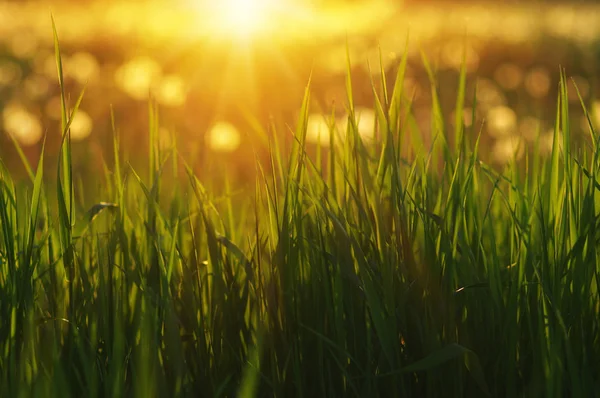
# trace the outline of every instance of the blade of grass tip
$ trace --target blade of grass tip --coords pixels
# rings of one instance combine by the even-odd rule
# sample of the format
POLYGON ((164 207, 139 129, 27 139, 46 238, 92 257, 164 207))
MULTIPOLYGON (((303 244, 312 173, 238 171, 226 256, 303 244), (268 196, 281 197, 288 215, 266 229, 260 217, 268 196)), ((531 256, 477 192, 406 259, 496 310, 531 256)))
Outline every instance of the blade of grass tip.
POLYGON ((205 227, 206 241, 208 248, 210 260, 210 264, 213 272, 213 292, 214 297, 221 297, 220 295, 224 290, 224 285, 222 265, 221 251, 219 249, 217 235, 214 226, 205 209, 209 204, 207 202, 202 185, 198 179, 194 174, 192 169, 186 164, 186 170, 194 196, 195 196, 198 204, 198 210, 202 218, 205 227))
POLYGON ((565 69, 561 67, 560 81, 561 79, 561 101, 562 105, 561 110, 561 128, 563 135, 563 151, 565 180, 568 193, 567 198, 570 209, 564 209, 573 211, 568 215, 568 220, 564 227, 568 229, 570 236, 572 245, 577 239, 577 232, 576 221, 578 210, 575 208, 579 197, 575 193, 577 190, 577 181, 572 169, 572 165, 574 157, 571 152, 571 134, 570 127, 571 123, 569 115, 568 83, 565 69))
MULTIPOLYGON (((399 136, 398 140, 399 144, 403 138, 401 133, 406 131, 408 128, 409 140, 409 147, 414 154, 415 158, 424 171, 427 171, 426 164, 429 151, 426 150, 422 132, 420 130, 415 117, 412 113, 412 109, 416 96, 416 87, 408 98, 404 115, 405 123, 397 127, 392 131, 398 131, 399 136)), ((401 154, 399 149, 397 154, 401 154)))
POLYGON ((269 165, 271 169, 271 173, 273 181, 273 186, 276 193, 276 190, 278 178, 282 181, 284 180, 286 175, 285 164, 282 154, 281 146, 280 141, 280 136, 277 132, 277 128, 274 120, 271 120, 269 126, 270 135, 269 136, 269 145, 268 149, 269 157, 269 165))
MULTIPOLYGON (((477 80, 475 80, 473 91, 473 96, 471 114, 471 135, 474 135, 476 126, 476 121, 478 101, 477 92, 477 80)), ((482 128, 482 126, 481 125, 480 128, 480 132, 482 128)))
POLYGON ((167 267, 167 280, 170 284, 173 273, 174 265, 175 267, 177 248, 177 238, 179 230, 179 220, 177 220, 174 227, 172 234, 172 239, 171 246, 169 252, 169 257, 167 267))
POLYGON ((17 206, 16 202, 14 184, 3 161, 0 158, 0 223, 2 230, 2 237, 4 241, 4 259, 9 267, 9 275, 15 275, 16 269, 16 263, 15 248, 14 244, 15 240, 15 231, 13 227, 13 212, 16 212, 17 206))
POLYGON ((332 108, 331 121, 332 119, 332 129, 329 138, 328 164, 327 163, 328 183, 329 189, 327 195, 332 195, 334 201, 337 201, 339 191, 337 182, 338 164, 337 156, 338 148, 341 148, 340 142, 344 142, 340 134, 344 133, 337 125, 335 114, 335 109, 332 108))
MULTIPOLYGON (((389 116, 390 128, 393 133, 398 131, 399 116, 400 117, 402 101, 404 93, 404 84, 407 66, 408 56, 408 48, 409 38, 407 34, 407 39, 401 61, 396 74, 389 110, 389 116)), ((399 141, 400 137, 398 137, 399 141)))
POLYGON ((570 130, 569 109, 568 86, 565 69, 561 67, 560 80, 561 113, 561 128, 563 137, 563 153, 565 173, 566 176, 571 177, 571 143, 570 130))
POLYGON ((432 135, 438 144, 434 143, 431 153, 433 160, 434 167, 437 166, 440 160, 444 160, 448 161, 450 175, 454 172, 451 168, 452 164, 445 130, 443 114, 440 103, 437 87, 437 80, 425 53, 421 49, 421 54, 422 62, 429 78, 431 88, 432 106, 432 135), (445 159, 439 159, 438 147, 441 147, 442 155, 444 155, 445 159))
POLYGON ((574 87, 577 93, 578 98, 589 128, 588 132, 590 136, 590 140, 592 144, 593 153, 597 152, 596 128, 595 128, 586 105, 578 87, 574 79, 572 77, 571 79, 574 87))
POLYGON ((43 186, 44 157, 46 140, 44 139, 34 181, 33 193, 32 193, 30 213, 29 234, 27 241, 27 247, 25 264, 29 264, 32 256, 34 241, 39 213, 40 206, 40 202, 43 196, 42 186, 43 186))
POLYGON ((69 280, 68 287, 69 306, 67 311, 68 319, 74 319, 76 301, 74 296, 75 274, 75 268, 72 241, 72 222, 74 218, 74 209, 73 190, 71 149, 70 132, 69 128, 72 121, 73 117, 79 106, 83 97, 83 90, 76 103, 72 114, 68 118, 62 61, 57 30, 53 15, 52 17, 52 28, 53 32, 55 53, 61 100, 61 113, 62 141, 60 146, 58 167, 57 174, 57 190, 59 214, 59 233, 62 249, 64 266, 67 271, 67 276, 69 280))
MULTIPOLYGON (((64 192, 66 201, 70 223, 74 223, 75 215, 74 184, 73 184, 71 140, 70 133, 70 127, 75 115, 79 109, 86 89, 83 89, 80 94, 71 112, 68 117, 64 132, 63 132, 59 155, 62 158, 63 188, 65 187, 69 190, 64 192)), ((60 161, 58 175, 60 180, 60 161)))
MULTIPOLYGON (((408 55, 408 34, 407 40, 398 70, 396 74, 394 85, 389 105, 387 109, 388 133, 387 139, 393 146, 394 136, 397 141, 395 146, 388 150, 392 153, 396 153, 395 158, 398 158, 402 156, 404 134, 404 126, 400 126, 401 113, 401 109, 404 93, 404 84, 408 55)), ((380 178, 380 183, 383 188, 384 177, 386 173, 387 165, 383 165, 379 170, 378 174, 380 178)), ((410 144, 416 149, 417 153, 423 153, 418 141, 413 140, 410 144)), ((410 110, 413 99, 409 99, 405 118, 407 122, 410 118, 410 110)), ((419 142, 421 140, 420 134, 417 134, 419 142)), ((398 166, 393 169, 397 174, 398 166)), ((397 165, 394 158, 392 165, 397 165)))
POLYGON ((95 219, 105 210, 113 210, 119 207, 117 203, 100 202, 91 207, 82 219, 75 225, 75 229, 73 231, 73 237, 78 238, 82 237, 89 228, 95 219))
POLYGON ((155 172, 158 168, 160 163, 160 155, 158 139, 158 131, 159 125, 157 105, 154 99, 151 97, 148 101, 148 116, 149 130, 148 128, 149 136, 149 171, 148 178, 153 185, 155 181, 155 172))
MULTIPOLYGON (((371 77, 371 87, 374 98, 376 118, 378 122, 380 131, 384 134, 383 141, 383 146, 379 158, 379 163, 377 169, 377 180, 382 182, 388 165, 394 164, 394 157, 392 151, 394 150, 393 141, 390 132, 388 122, 388 114, 387 107, 384 109, 376 89, 375 83, 370 72, 371 77)), ((367 164, 366 165, 367 156, 358 156, 362 160, 361 164, 361 168, 363 172, 363 180, 365 184, 365 188, 370 192, 375 192, 373 185, 373 180, 369 174, 367 164)), ((368 65, 369 69, 370 70, 370 65, 368 65)))
POLYGON ((312 77, 312 71, 308 83, 307 83, 301 108, 300 115, 295 133, 292 153, 288 170, 288 176, 295 186, 293 190, 286 189, 286 198, 284 202, 284 207, 283 214, 286 215, 290 204, 295 208, 295 204, 298 199, 298 191, 302 177, 303 163, 305 151, 305 146, 310 103, 310 89, 312 77), (294 204, 288 203, 288 193, 292 194, 291 200, 293 200, 294 204))
MULTIPOLYGON (((60 156, 62 164, 63 180, 70 188, 71 185, 71 180, 69 172, 70 168, 69 162, 70 150, 70 142, 68 134, 68 119, 63 68, 58 33, 53 15, 51 15, 52 27, 54 43, 55 56, 60 94, 61 124, 61 133, 63 142, 61 142, 60 156), (67 147, 66 154, 62 151, 65 139, 67 143, 67 147)), ((59 173, 58 177, 60 181, 60 163, 59 166, 59 173)), ((59 186, 61 185, 59 180, 59 186)))
POLYGON ((460 71, 459 83, 456 102, 455 113, 455 154, 458 156, 463 153, 465 149, 464 140, 465 140, 464 133, 463 115, 465 98, 466 84, 466 45, 463 49, 462 63, 460 71))
POLYGON ((351 72, 352 68, 348 38, 346 36, 346 60, 347 66, 345 83, 346 87, 346 92, 348 104, 347 105, 349 109, 350 117, 354 120, 354 103, 352 81, 351 72))
MULTIPOLYGON (((23 151, 21 146, 14 136, 12 134, 8 134, 9 138, 10 138, 14 145, 18 155, 31 181, 34 182, 35 178, 31 165, 24 152, 23 151)), ((45 137, 47 136, 44 136, 44 143, 45 141, 45 137)))
POLYGON ((60 54, 60 48, 58 34, 55 23, 54 15, 51 15, 52 26, 54 43, 56 63, 57 67, 59 83, 61 103, 61 126, 63 133, 66 131, 67 115, 66 99, 64 81, 63 73, 62 60, 60 54))
MULTIPOLYGON (((149 190, 139 175, 135 170, 131 164, 129 168, 135 180, 139 185, 142 190, 147 201, 148 216, 147 221, 150 222, 155 222, 159 220, 164 224, 166 224, 166 221, 159 205, 155 191, 154 186, 149 190)), ((162 170, 157 170, 157 178, 158 178, 162 170)), ((149 227, 156 228, 156 225, 146 225, 149 227)), ((154 234, 158 231, 150 231, 154 234)))
POLYGON ((111 122, 112 140, 113 147, 114 167, 114 182, 117 188, 117 192, 121 192, 122 188, 121 172, 120 141, 118 132, 116 126, 114 109, 111 104, 110 111, 111 122))
POLYGON ((550 184, 547 185, 548 188, 547 193, 547 200, 549 204, 548 215, 554 215, 558 205, 559 170, 560 146, 559 137, 560 139, 560 127, 561 105, 561 94, 559 94, 557 98, 555 121, 551 159, 550 176, 550 184))
POLYGON ((61 106, 61 123, 63 142, 66 142, 66 150, 62 152, 63 144, 61 146, 61 155, 63 167, 63 179, 69 191, 65 198, 68 205, 68 213, 70 217, 69 221, 72 222, 74 215, 73 185, 72 180, 71 146, 70 133, 70 125, 83 97, 85 89, 83 89, 70 116, 68 113, 64 81, 64 74, 58 34, 54 18, 52 14, 52 26, 54 41, 55 56, 60 90, 61 106))
MULTIPOLYGON (((383 57, 382 53, 381 46, 382 45, 378 44, 379 60, 379 70, 382 88, 382 96, 384 105, 386 110, 389 110, 389 99, 387 86, 385 69, 383 61, 383 57)), ((386 113, 386 117, 388 116, 386 113)))
MULTIPOLYGON (((238 109, 245 120, 249 123, 251 131, 253 131, 256 135, 252 138, 258 138, 261 144, 268 148, 269 143, 269 139, 268 132, 263 126, 258 117, 244 104, 239 104, 238 109)), ((250 142, 254 143, 254 139, 250 142)))

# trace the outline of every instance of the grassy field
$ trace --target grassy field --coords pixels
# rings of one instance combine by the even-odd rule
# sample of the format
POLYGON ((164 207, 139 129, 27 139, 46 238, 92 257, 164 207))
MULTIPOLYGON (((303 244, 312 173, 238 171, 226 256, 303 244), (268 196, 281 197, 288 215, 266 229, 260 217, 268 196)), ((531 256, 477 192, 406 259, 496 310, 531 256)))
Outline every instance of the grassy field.
MULTIPOLYGON (((522 163, 511 162, 500 172, 478 158, 477 127, 467 132, 462 122, 466 74, 463 70, 456 95, 456 128, 451 131, 444 125, 432 72, 434 145, 426 148, 417 134, 410 135, 410 96, 402 92, 406 62, 402 62, 393 87, 373 81, 377 118, 381 144, 365 146, 356 128, 350 75, 346 81, 349 121, 345 140, 331 134, 330 149, 308 155, 304 148, 310 100, 309 83, 295 131, 263 130, 270 159, 256 162, 256 180, 241 194, 230 184, 226 172, 200 181, 174 146, 161 150, 157 135, 160 122, 156 106, 149 104, 149 145, 145 170, 131 168, 119 145, 118 125, 114 129, 114 161, 104 165, 105 172, 77 178, 68 127, 80 101, 67 104, 68 93, 62 92, 62 149, 55 173, 44 175, 44 156, 33 166, 22 156, 30 180, 14 181, 7 167, 0 166, 0 393, 6 397, 234 396, 354 396, 419 397, 462 396, 591 397, 600 395, 600 251, 600 181, 600 142, 591 122, 588 143, 580 149, 571 146, 565 75, 561 77, 552 154, 542 158, 533 147, 522 163), (97 187, 98 197, 85 197, 89 186, 97 187)), ((55 39, 59 79, 62 83, 61 52, 55 39)))

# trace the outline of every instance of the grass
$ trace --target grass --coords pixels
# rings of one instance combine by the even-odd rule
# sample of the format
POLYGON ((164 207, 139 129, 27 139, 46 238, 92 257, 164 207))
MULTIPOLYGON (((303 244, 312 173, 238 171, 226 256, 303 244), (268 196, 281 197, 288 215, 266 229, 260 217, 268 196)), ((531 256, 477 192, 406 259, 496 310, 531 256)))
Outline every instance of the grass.
MULTIPOLYGON (((372 82, 382 144, 368 147, 360 138, 354 117, 351 77, 347 79, 348 132, 344 142, 332 134, 330 151, 318 150, 315 158, 307 155, 305 140, 311 89, 307 88, 290 149, 282 139, 289 131, 271 131, 266 137, 271 152, 267 162, 256 161, 257 176, 253 191, 235 197, 225 174, 222 193, 210 188, 214 181, 200 181, 174 148, 161 150, 158 143, 159 112, 150 104, 148 170, 136 171, 124 161, 115 127, 113 164, 105 164, 103 175, 90 175, 79 185, 75 177, 68 125, 82 97, 70 108, 62 90, 63 142, 56 175, 44 175, 44 154, 35 168, 22 156, 30 181, 13 181, 10 170, 0 165, 0 395, 13 397, 76 396, 212 396, 399 396, 590 397, 600 395, 600 325, 599 264, 600 148, 591 121, 589 145, 580 149, 571 148, 565 76, 561 77, 552 156, 547 159, 533 155, 498 172, 478 158, 477 131, 466 131, 459 116, 453 134, 448 134, 436 94, 435 75, 426 63, 432 83, 434 144, 427 149, 411 125, 410 95, 402 90, 406 60, 400 64, 394 88, 372 82), (84 198, 80 185, 101 184, 102 197, 84 198), (82 203, 97 203, 86 211, 82 203)), ((462 115, 465 93, 464 70, 457 93, 456 114, 462 115)), ((63 79, 58 37, 54 35, 60 83, 63 79)))

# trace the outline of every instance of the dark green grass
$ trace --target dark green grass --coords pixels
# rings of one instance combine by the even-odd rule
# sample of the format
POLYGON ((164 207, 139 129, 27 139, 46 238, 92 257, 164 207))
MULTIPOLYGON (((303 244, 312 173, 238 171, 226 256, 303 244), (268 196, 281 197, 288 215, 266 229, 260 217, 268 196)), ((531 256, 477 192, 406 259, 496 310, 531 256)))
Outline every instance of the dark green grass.
MULTIPOLYGON (((452 132, 445 126, 436 92, 435 75, 427 65, 432 80, 434 145, 426 147, 411 122, 410 93, 402 92, 405 61, 399 67, 395 87, 373 81, 380 146, 365 146, 356 129, 350 75, 347 81, 349 124, 346 141, 331 137, 331 151, 318 151, 316 160, 305 153, 306 121, 310 104, 310 89, 306 93, 289 151, 283 139, 290 131, 272 131, 264 137, 270 148, 269 162, 257 161, 254 190, 235 197, 225 175, 224 194, 209 189, 213 181, 199 181, 175 149, 159 150, 157 133, 159 125, 157 107, 150 105, 148 169, 139 173, 123 161, 118 134, 114 133, 114 164, 106 164, 104 175, 90 175, 80 184, 101 184, 103 196, 85 199, 73 176, 69 124, 81 98, 70 107, 63 92, 63 144, 56 175, 44 175, 43 154, 35 168, 22 157, 31 181, 13 182, 10 169, 0 167, 0 395, 9 397, 230 396, 349 396, 424 397, 461 396, 592 397, 600 393, 599 239, 600 161, 598 138, 590 122, 589 147, 571 149, 565 75, 557 104, 554 150, 548 160, 534 155, 518 166, 514 160, 499 174, 479 158, 477 132, 466 131, 460 122, 465 95, 465 73, 461 75, 456 104, 457 123, 452 132), (98 203, 87 211, 81 203, 98 203)), ((58 75, 62 83, 60 52, 56 36, 58 75)))

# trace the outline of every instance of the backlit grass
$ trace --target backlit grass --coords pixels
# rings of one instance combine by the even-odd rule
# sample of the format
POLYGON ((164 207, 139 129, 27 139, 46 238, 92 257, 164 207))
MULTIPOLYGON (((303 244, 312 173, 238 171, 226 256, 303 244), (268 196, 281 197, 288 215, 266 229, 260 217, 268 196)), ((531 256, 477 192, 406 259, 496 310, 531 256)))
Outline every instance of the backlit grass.
MULTIPOLYGON (((345 141, 331 133, 329 147, 309 156, 305 150, 306 126, 311 104, 308 85, 295 132, 265 129, 270 159, 257 159, 254 188, 237 196, 225 173, 201 181, 175 148, 163 149, 159 144, 159 115, 153 103, 149 108, 149 142, 146 170, 136 170, 126 162, 119 144, 118 121, 114 121, 113 161, 104 165, 104 172, 75 179, 69 128, 82 96, 70 106, 62 90, 62 149, 55 173, 44 174, 44 156, 33 166, 22 156, 30 181, 15 181, 5 165, 0 168, 0 393, 9 397, 230 396, 375 396, 422 397, 463 396, 592 397, 600 391, 600 329, 599 263, 600 149, 591 121, 588 145, 579 150, 571 146, 565 75, 561 77, 552 155, 544 159, 531 150, 522 164, 512 160, 500 173, 478 158, 478 130, 466 131, 462 123, 465 92, 464 69, 456 96, 456 127, 445 126, 436 92, 435 75, 431 72, 433 145, 424 144, 411 125, 410 93, 402 92, 406 61, 400 63, 394 87, 373 81, 380 146, 364 146, 354 113, 351 78, 346 79, 348 123, 345 141), (85 197, 86 185, 101 185, 99 197, 85 197)), ((63 82, 58 39, 55 35, 59 82, 63 82)))

